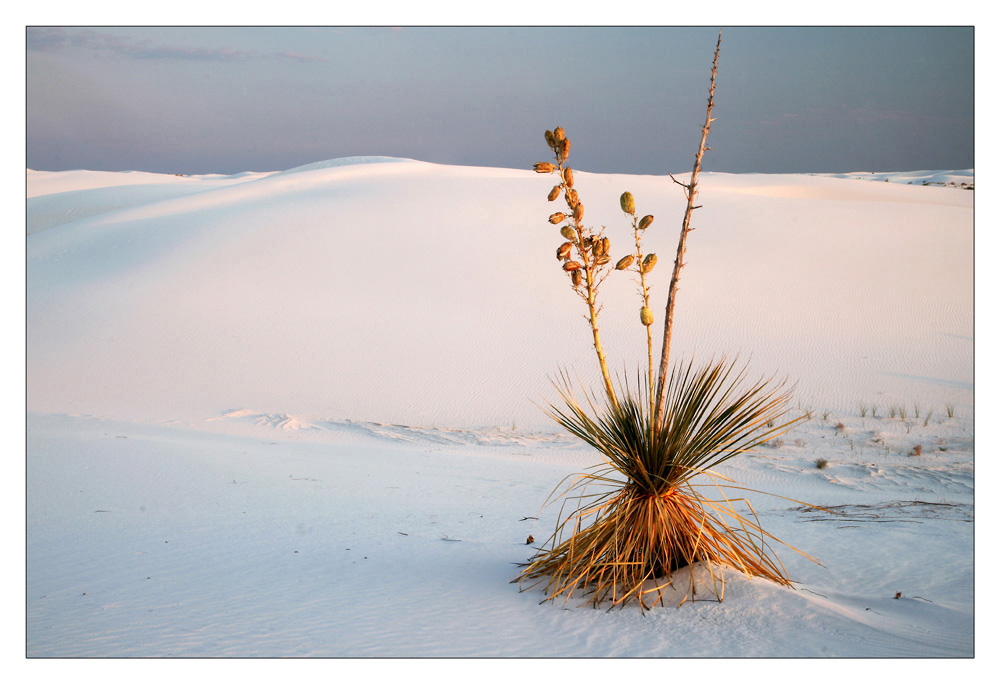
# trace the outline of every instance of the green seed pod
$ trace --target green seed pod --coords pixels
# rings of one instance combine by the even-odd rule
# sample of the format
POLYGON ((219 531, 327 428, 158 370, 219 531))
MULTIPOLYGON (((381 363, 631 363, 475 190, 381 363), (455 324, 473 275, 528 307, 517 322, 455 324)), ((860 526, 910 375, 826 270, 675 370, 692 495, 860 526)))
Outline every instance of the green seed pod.
POLYGON ((549 222, 553 224, 557 224, 561 223, 566 219, 566 215, 561 212, 557 212, 549 216, 549 222))
POLYGON ((654 217, 651 215, 645 215, 640 221, 637 228, 644 230, 653 222, 654 217))
POLYGON ((616 264, 615 267, 616 270, 625 270, 633 263, 634 259, 634 255, 627 255, 619 260, 616 264))
POLYGON ((581 267, 580 263, 573 261, 567 261, 563 266, 563 270, 570 272, 574 271, 578 271, 581 267))
POLYGON ((545 130, 545 139, 550 148, 554 151, 556 147, 556 141, 553 132, 550 130, 545 130))
POLYGON ((582 220, 584 213, 584 207, 581 203, 577 203, 574 208, 573 212, 573 216, 574 220, 578 221, 578 222, 582 220))
POLYGON ((553 133, 555 140, 562 142, 565 138, 565 133, 564 129, 560 126, 555 129, 553 133))
POLYGON ((568 167, 564 167, 562 171, 562 176, 564 181, 567 186, 571 188, 574 184, 573 173, 572 169, 568 167))
POLYGON ((571 272, 572 284, 576 287, 580 286, 582 282, 582 272, 579 270, 575 270, 571 272))
POLYGON ((560 234, 568 240, 572 240, 576 238, 576 233, 571 226, 566 225, 561 227, 560 234))
POLYGON ((653 322, 653 313, 649 308, 645 306, 641 308, 640 315, 640 320, 643 325, 649 327, 653 322))
POLYGON ((635 209, 634 199, 631 193, 626 191, 621 195, 620 202, 622 210, 627 214, 634 215, 635 209))
POLYGON ((569 257, 571 250, 572 246, 572 242, 565 242, 557 248, 556 256, 558 260, 565 260, 569 257))
POLYGON ((559 195, 561 190, 561 186, 556 185, 558 186, 554 186, 548 195, 548 201, 554 201, 559 195))
POLYGON ((534 164, 534 170, 538 173, 550 173, 554 171, 555 167, 552 163, 546 162, 538 162, 534 164))
POLYGON ((643 274, 648 273, 652 270, 656 263, 657 259, 656 254, 652 253, 646 256, 642 264, 641 271, 643 274))

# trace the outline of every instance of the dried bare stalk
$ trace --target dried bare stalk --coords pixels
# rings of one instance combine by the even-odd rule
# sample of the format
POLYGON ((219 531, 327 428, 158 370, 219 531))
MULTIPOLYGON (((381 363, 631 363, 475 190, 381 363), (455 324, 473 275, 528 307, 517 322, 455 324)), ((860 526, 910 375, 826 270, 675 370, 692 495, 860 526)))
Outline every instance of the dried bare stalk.
POLYGON ((701 141, 696 155, 690 182, 686 184, 679 181, 671 175, 672 180, 683 187, 687 200, 674 266, 669 287, 664 324, 664 336, 656 390, 655 413, 654 423, 658 428, 662 426, 666 387, 669 370, 669 359, 672 334, 674 307, 676 303, 677 284, 679 279, 680 271, 684 264, 684 258, 688 233, 692 230, 690 223, 693 211, 699 207, 694 204, 697 193, 697 185, 704 153, 708 148, 706 142, 713 119, 712 114, 718 59, 722 35, 720 31, 714 56, 705 124, 702 129, 701 141))

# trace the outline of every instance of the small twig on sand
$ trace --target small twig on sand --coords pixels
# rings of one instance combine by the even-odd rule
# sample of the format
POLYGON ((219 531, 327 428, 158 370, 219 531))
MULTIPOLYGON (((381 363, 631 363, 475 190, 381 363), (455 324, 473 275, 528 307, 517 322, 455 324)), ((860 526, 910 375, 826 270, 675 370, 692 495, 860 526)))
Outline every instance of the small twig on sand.
POLYGON ((800 587, 802 591, 806 591, 815 595, 819 596, 823 598, 829 598, 826 596, 818 593, 804 587, 800 587))

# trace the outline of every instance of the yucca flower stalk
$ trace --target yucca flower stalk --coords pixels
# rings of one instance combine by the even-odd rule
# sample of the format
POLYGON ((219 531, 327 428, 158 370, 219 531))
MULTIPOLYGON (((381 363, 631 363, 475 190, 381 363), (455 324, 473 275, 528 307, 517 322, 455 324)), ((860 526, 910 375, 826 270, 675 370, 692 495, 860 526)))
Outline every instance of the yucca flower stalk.
POLYGON ((601 309, 597 302, 598 289, 608 274, 610 259, 610 241, 603 235, 603 229, 595 231, 583 223, 584 207, 574 186, 574 173, 566 164, 571 144, 562 127, 556 127, 553 131, 547 130, 544 138, 555 156, 556 164, 541 162, 534 164, 534 170, 539 173, 556 173, 561 181, 549 191, 548 200, 553 202, 561 195, 571 213, 557 212, 550 215, 549 222, 560 226, 560 234, 566 240, 557 249, 556 258, 563 262, 563 270, 568 273, 574 292, 584 300, 588 308, 587 319, 591 328, 593 343, 598 360, 607 396, 612 404, 618 404, 600 337, 598 318, 601 309))
POLYGON ((587 594, 595 607, 608 600, 611 608, 636 600, 643 611, 663 601, 663 592, 679 569, 688 568, 691 574, 690 593, 695 594, 695 564, 707 568, 711 593, 721 602, 724 592, 723 565, 788 586, 792 585, 771 546, 779 541, 762 529, 746 497, 729 498, 726 490, 743 490, 712 469, 729 459, 749 451, 787 431, 806 416, 786 420, 790 391, 766 378, 747 383, 746 367, 736 372, 734 362, 714 361, 697 370, 690 361, 667 374, 677 283, 684 258, 699 173, 710 127, 721 34, 714 55, 707 114, 691 180, 683 186, 688 200, 667 297, 664 340, 658 373, 654 364, 649 275, 656 263, 656 255, 643 253, 642 237, 653 221, 651 214, 638 219, 633 195, 626 191, 620 198, 621 209, 631 219, 635 251, 616 261, 613 271, 636 271, 642 303, 639 322, 645 327, 648 365, 633 387, 620 382, 617 392, 610 378, 597 323, 597 289, 609 273, 603 268, 610 260, 610 243, 602 231, 595 233, 582 223, 583 211, 574 187, 572 171, 564 165, 570 145, 562 127, 546 132, 545 138, 556 157, 556 164, 541 162, 534 166, 539 173, 558 173, 562 181, 548 193, 549 202, 563 195, 572 215, 556 211, 549 219, 567 240, 555 251, 577 294, 587 302, 589 321, 605 387, 603 402, 585 390, 580 402, 565 371, 556 385, 563 404, 550 404, 548 413, 559 425, 594 448, 603 458, 603 464, 568 479, 553 494, 563 501, 555 532, 515 579, 525 589, 543 584, 547 600, 587 594), (750 516, 737 512, 737 502, 750 508, 750 516))
MULTIPOLYGON (((627 255, 616 263, 615 270, 628 270, 633 264, 639 277, 640 292, 643 303, 640 313, 640 321, 645 328, 647 337, 648 369, 647 388, 654 388, 653 341, 652 327, 654 319, 650 305, 650 288, 645 277, 656 266, 656 254, 643 255, 641 235, 653 222, 653 215, 646 215, 640 221, 635 212, 635 201, 633 195, 627 191, 620 197, 620 204, 623 211, 631 217, 636 250, 634 254, 627 255)), ((650 390, 650 403, 652 412, 654 398, 650 390)))

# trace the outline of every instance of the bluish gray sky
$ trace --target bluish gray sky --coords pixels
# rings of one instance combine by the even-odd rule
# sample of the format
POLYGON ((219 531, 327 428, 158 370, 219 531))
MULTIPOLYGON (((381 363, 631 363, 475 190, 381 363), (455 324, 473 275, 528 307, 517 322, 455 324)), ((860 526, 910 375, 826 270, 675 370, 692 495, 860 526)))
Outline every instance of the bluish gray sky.
MULTIPOLYGON (((27 167, 39 170, 136 170, 175 173, 226 173, 281 170, 320 160, 357 155, 388 155, 441 163, 522 168, 549 157, 542 132, 561 124, 573 141, 573 166, 581 170, 614 173, 662 174, 690 169, 704 112, 717 28, 27 28, 27 167)), ((835 172, 973 168, 973 28, 752 28, 724 27, 714 123, 705 170, 733 172, 835 172)))

